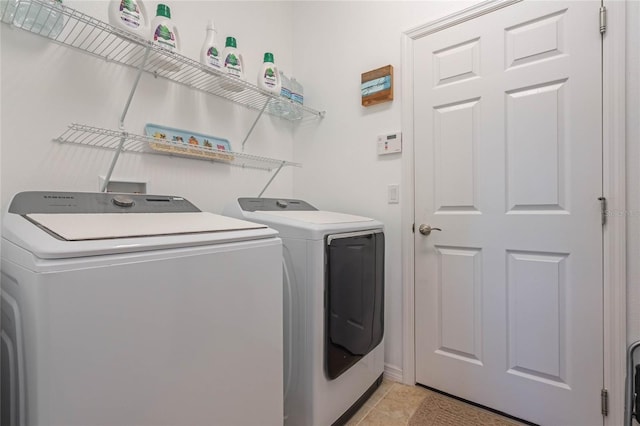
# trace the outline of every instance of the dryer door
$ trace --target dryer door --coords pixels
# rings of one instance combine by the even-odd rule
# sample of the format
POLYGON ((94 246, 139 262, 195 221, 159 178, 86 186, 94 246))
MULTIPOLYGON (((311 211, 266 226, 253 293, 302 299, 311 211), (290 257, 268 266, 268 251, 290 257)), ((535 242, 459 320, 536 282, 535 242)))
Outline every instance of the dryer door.
POLYGON ((327 237, 325 286, 326 290, 325 317, 325 329, 326 343, 325 358, 326 374, 329 379, 335 379, 372 350, 382 341, 384 325, 384 233, 380 230, 331 235, 327 237))

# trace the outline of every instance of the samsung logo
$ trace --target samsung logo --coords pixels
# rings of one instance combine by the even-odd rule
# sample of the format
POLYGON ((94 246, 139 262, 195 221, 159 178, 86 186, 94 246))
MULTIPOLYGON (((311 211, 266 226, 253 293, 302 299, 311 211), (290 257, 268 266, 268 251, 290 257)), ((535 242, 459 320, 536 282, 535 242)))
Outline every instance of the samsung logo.
POLYGON ((44 198, 47 199, 74 199, 74 197, 72 196, 61 196, 45 195, 44 198))

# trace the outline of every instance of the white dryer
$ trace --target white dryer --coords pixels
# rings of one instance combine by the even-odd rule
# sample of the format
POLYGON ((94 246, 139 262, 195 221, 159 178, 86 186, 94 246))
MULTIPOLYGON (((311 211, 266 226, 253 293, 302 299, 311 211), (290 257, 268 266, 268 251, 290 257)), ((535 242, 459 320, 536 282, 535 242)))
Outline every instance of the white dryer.
POLYGON ((381 382, 384 368, 384 241, 383 224, 370 218, 319 210, 302 200, 257 198, 241 198, 224 209, 225 215, 265 224, 278 231, 283 242, 284 288, 285 426, 324 426, 344 424, 377 388, 381 382))
POLYGON ((4 218, 2 237, 2 328, 1 332, 2 384, 2 425, 92 426, 225 425, 283 425, 282 283, 281 242, 276 232, 265 226, 200 211, 183 197, 49 192, 26 192, 15 195, 4 218))

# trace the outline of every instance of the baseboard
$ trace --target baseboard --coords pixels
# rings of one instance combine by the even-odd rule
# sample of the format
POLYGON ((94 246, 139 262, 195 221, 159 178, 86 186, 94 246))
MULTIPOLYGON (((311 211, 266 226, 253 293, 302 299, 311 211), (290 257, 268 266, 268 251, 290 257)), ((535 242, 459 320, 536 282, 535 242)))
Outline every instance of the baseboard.
POLYGON ((403 378, 403 376, 402 369, 396 366, 388 364, 385 364, 383 376, 385 380, 388 380, 396 382, 402 382, 403 378))

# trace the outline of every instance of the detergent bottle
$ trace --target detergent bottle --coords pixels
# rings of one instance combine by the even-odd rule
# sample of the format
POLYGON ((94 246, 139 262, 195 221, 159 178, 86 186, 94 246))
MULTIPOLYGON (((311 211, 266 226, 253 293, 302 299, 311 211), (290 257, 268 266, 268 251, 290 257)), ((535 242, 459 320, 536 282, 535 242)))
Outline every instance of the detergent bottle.
POLYGON ((243 84, 238 84, 229 80, 244 80, 244 63, 242 55, 237 48, 236 38, 232 37, 226 37, 225 49, 223 55, 223 71, 227 76, 232 77, 221 83, 221 86, 225 89, 231 91, 239 92, 244 90, 243 84))
MULTIPOLYGON (((158 4, 157 7, 156 17, 151 21, 151 41, 155 46, 172 53, 180 53, 180 44, 178 30, 171 20, 171 12, 169 6, 162 4, 158 4)), ((181 69, 181 60, 178 58, 172 58, 154 52, 150 58, 149 63, 157 65, 158 70, 163 70, 171 72, 177 71, 181 69)))
POLYGON ((200 60, 202 64, 215 69, 221 70, 223 66, 222 61, 222 55, 216 41, 216 30, 213 21, 209 20, 206 29, 206 37, 201 49, 200 60))
POLYGON ((281 88, 281 84, 280 75, 277 68, 274 63, 274 58, 271 52, 264 53, 263 65, 258 74, 257 85, 262 89, 275 94, 280 94, 281 88))
POLYGON ((119 28, 134 34, 146 40, 149 29, 149 21, 146 8, 142 0, 111 0, 109 7, 109 23, 115 27, 119 28))
POLYGON ((223 65, 225 73, 230 76, 244 79, 244 64, 242 55, 237 48, 237 43, 235 37, 227 37, 226 39, 225 48, 223 56, 224 60, 223 65))

